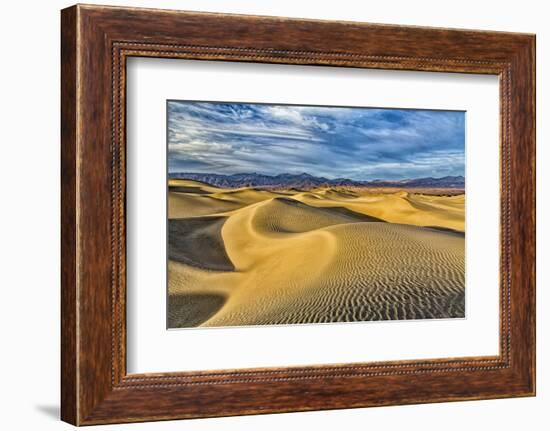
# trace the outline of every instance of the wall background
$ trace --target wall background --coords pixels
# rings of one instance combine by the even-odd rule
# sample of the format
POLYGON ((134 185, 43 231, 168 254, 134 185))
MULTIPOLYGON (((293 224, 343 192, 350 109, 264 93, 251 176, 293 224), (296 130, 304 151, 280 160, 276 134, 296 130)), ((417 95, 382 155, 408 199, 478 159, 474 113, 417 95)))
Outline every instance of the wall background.
MULTIPOLYGON (((1 428, 13 430, 22 429, 59 430, 71 428, 57 420, 59 405, 59 130, 59 9, 73 4, 67 1, 48 1, 4 2, 0 19, 2 50, 0 89, 1 116, 0 131, 0 263, 0 316, 2 331, 0 398, 2 402, 1 428)), ((538 397, 531 398, 272 415, 100 427, 95 429, 178 430, 243 430, 299 428, 326 430, 360 427, 375 429, 442 430, 451 431, 487 426, 498 430, 544 429, 550 421, 549 320, 547 313, 550 299, 543 289, 549 282, 549 273, 544 266, 549 257, 550 232, 543 220, 550 218, 550 195, 541 189, 550 182, 550 173, 542 171, 550 161, 550 154, 546 144, 550 128, 544 119, 550 118, 549 77, 550 27, 545 3, 536 0, 483 2, 467 0, 457 2, 389 0, 380 2, 282 0, 247 1, 243 0, 159 0, 104 1, 99 3, 121 5, 372 22, 526 32, 537 33, 537 47, 538 235, 538 397)))

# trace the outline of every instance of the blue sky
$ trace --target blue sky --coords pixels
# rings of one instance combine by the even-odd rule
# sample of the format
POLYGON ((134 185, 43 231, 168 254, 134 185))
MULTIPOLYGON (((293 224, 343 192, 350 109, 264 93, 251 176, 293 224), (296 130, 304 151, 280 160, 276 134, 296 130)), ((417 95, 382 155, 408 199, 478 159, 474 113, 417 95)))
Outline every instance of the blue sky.
POLYGON ((392 180, 453 175, 464 175, 465 113, 458 111, 445 111, 356 108, 208 102, 168 101, 168 172, 189 172, 227 174, 255 172, 270 175, 305 172, 317 176, 363 180, 383 179, 392 180))

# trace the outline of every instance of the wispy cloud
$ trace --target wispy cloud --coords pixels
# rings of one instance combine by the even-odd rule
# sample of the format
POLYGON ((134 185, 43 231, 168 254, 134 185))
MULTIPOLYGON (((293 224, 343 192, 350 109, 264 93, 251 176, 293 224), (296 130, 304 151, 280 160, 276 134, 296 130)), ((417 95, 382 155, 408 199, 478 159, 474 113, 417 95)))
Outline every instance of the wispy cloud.
POLYGON ((274 105, 235 103, 168 101, 168 159, 170 172, 195 172, 229 174, 243 172, 257 172, 274 175, 285 172, 292 173, 305 173, 332 178, 343 177, 359 180, 386 179, 399 179, 429 176, 464 175, 464 145, 465 133, 464 112, 415 110, 274 105))

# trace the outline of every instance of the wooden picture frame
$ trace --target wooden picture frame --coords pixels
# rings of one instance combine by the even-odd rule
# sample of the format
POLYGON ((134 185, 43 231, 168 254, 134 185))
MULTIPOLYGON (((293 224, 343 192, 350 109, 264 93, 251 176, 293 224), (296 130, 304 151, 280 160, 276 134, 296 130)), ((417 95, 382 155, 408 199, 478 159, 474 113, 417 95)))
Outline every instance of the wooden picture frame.
POLYGON ((405 404, 527 396, 535 395, 535 35, 524 34, 400 26, 95 6, 76 5, 62 11, 61 43, 62 55, 62 150, 62 232, 61 419, 75 425, 82 425, 405 404), (355 67, 363 68, 491 74, 500 76, 501 167, 500 355, 492 357, 468 357, 337 365, 128 375, 126 371, 125 272, 125 123, 126 59, 132 56, 355 67))

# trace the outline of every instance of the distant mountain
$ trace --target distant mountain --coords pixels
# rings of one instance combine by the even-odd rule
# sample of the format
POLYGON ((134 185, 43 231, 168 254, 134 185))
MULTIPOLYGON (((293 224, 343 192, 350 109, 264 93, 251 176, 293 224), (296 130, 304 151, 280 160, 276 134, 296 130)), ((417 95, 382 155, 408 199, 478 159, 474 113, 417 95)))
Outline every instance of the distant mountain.
POLYGON ((358 181, 345 178, 330 179, 323 177, 317 177, 306 173, 296 174, 285 173, 273 176, 255 173, 243 173, 228 175, 219 174, 187 173, 170 173, 168 178, 180 178, 204 182, 218 187, 229 188, 252 187, 281 188, 289 188, 306 189, 323 186, 364 187, 403 188, 449 188, 464 189, 465 181, 463 176, 448 176, 440 178, 422 178, 393 181, 384 180, 358 181))
POLYGON ((366 184, 373 187, 395 187, 418 188, 450 188, 463 189, 465 186, 465 180, 463 176, 444 176, 446 177, 436 178, 431 177, 394 181, 376 180, 368 182, 366 184))

